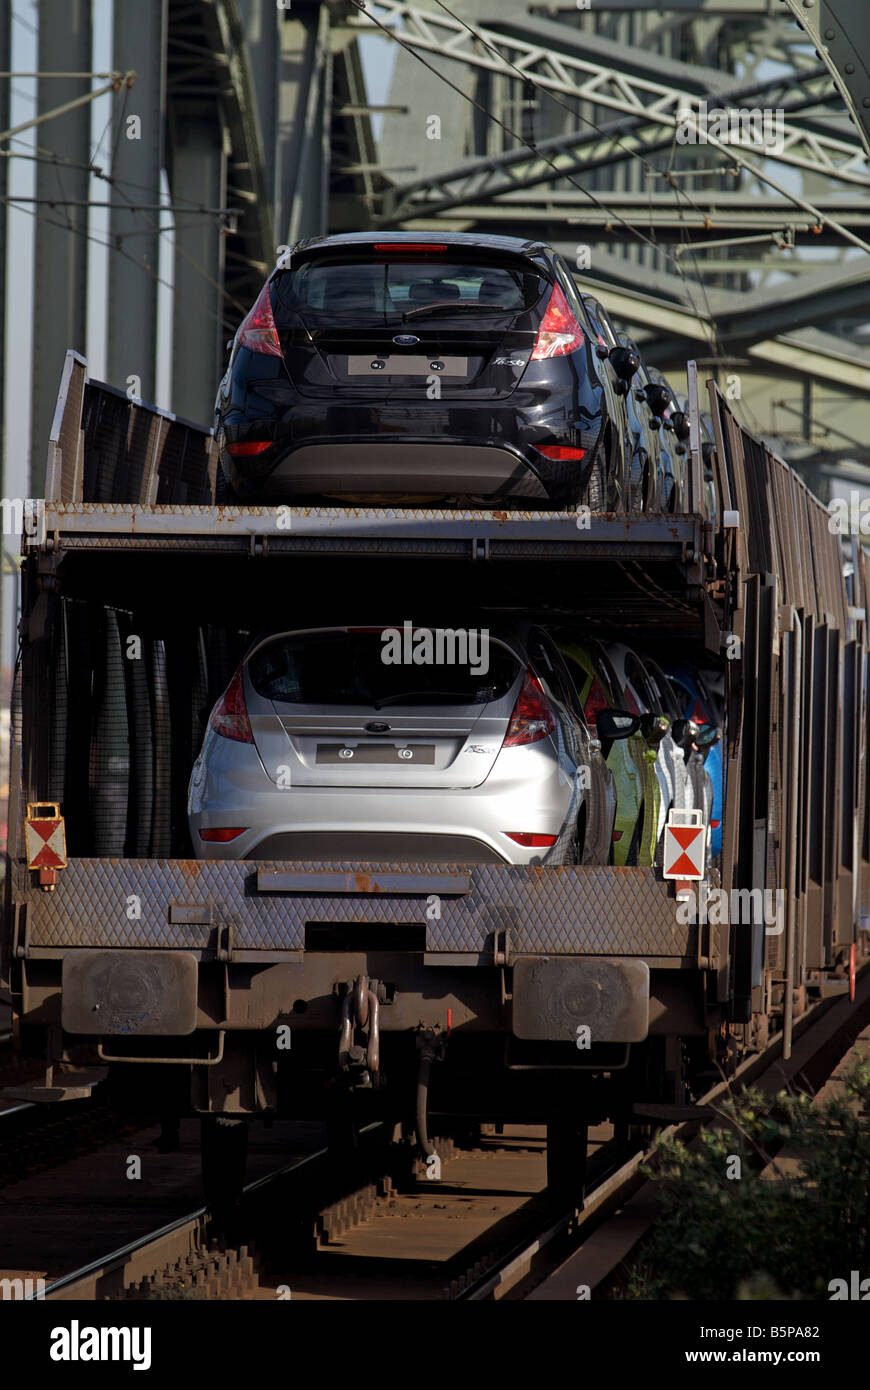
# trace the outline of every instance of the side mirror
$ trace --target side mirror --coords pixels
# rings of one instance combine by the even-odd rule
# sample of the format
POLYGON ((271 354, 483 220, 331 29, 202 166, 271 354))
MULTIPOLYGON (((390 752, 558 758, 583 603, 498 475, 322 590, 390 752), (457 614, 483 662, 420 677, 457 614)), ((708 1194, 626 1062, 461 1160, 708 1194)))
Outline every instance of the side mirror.
POLYGON ((682 411, 672 412, 671 419, 678 441, 685 443, 690 439, 690 425, 688 415, 682 411))
POLYGON ((656 747, 670 730, 670 722, 666 717, 649 713, 641 716, 640 721, 640 732, 647 743, 652 747, 656 747))
POLYGON ((637 371, 640 364, 638 355, 626 347, 619 345, 610 350, 609 356, 611 364, 616 374, 621 380, 629 382, 637 371))
POLYGON ((596 728, 599 736, 602 741, 610 742, 629 737, 640 730, 641 722, 641 717, 613 708, 598 710, 596 717, 596 728))
POLYGON ((682 718, 674 721, 671 732, 675 743, 683 749, 684 753, 688 753, 696 743, 700 733, 700 726, 692 720, 682 718))
POLYGON ((704 725, 699 727, 698 732, 694 739, 695 745, 700 752, 706 752, 716 744, 722 738, 722 729, 715 725, 704 725))
POLYGON ((672 403, 670 392, 661 383, 648 383, 644 388, 644 394, 647 402, 655 417, 661 418, 672 403))

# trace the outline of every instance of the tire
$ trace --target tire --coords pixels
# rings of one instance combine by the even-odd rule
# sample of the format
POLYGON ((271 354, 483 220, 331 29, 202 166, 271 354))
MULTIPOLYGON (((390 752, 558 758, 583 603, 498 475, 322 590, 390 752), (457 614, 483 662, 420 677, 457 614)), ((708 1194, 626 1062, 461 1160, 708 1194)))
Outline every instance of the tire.
POLYGON ((218 461, 216 474, 215 491, 215 506, 238 505, 238 497, 228 482, 219 461, 218 461))
POLYGON ((606 511, 607 502, 607 490, 601 462, 599 458, 596 462, 589 479, 586 490, 586 504, 593 513, 606 511))
POLYGON ((582 807, 578 816, 575 858, 575 864, 580 866, 583 862, 583 856, 585 852, 585 846, 587 823, 587 810, 585 804, 582 807))

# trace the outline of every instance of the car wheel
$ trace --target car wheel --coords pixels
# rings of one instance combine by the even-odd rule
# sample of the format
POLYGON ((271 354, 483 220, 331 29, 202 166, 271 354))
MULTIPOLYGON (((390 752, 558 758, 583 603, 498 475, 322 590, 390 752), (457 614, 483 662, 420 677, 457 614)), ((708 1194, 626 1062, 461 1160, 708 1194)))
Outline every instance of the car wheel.
POLYGON ((607 493, 602 464, 600 458, 596 463, 590 476, 586 492, 586 503, 592 512, 602 512, 606 509, 607 493))
POLYGON ((239 502, 234 491, 228 483, 219 461, 216 472, 215 493, 215 505, 219 506, 228 505, 235 505, 239 502))
POLYGON ((638 457, 634 457, 632 463, 629 486, 629 511, 634 512, 643 511, 646 492, 647 464, 638 457))
POLYGON ((586 831, 586 822, 587 812, 585 804, 581 809, 578 817, 575 856, 575 864, 580 865, 584 862, 586 831))

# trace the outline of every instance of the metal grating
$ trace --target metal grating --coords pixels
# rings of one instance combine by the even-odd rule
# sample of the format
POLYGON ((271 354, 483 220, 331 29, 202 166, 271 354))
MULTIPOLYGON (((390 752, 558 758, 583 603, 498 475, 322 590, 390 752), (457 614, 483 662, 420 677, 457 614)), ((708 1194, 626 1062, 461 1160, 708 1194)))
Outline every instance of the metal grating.
POLYGON ((426 948, 429 952, 492 954, 497 934, 508 930, 511 952, 676 957, 693 957, 697 950, 697 928, 677 922, 675 901, 653 870, 635 869, 481 866, 383 865, 340 863, 323 865, 307 862, 71 859, 52 895, 30 887, 22 895, 28 906, 28 946, 59 949, 89 947, 211 949, 218 926, 231 925, 234 949, 302 951, 307 922, 426 924, 426 948), (323 872, 325 866, 330 873, 357 875, 366 882, 376 875, 395 873, 419 878, 419 893, 257 892, 257 872, 263 870, 301 874, 323 872), (440 919, 432 920, 427 880, 453 873, 471 877, 470 893, 439 898, 440 919), (211 905, 212 926, 169 924, 169 906, 173 903, 211 905))

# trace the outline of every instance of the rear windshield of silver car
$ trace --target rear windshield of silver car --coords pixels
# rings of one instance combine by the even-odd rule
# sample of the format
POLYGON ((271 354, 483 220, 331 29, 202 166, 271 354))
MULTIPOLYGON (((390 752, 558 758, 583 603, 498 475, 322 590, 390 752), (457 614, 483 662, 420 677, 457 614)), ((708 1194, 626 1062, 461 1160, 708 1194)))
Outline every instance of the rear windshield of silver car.
POLYGON ((439 254, 356 254, 305 259, 277 278, 275 313, 297 312, 304 318, 350 317, 356 321, 380 321, 437 305, 441 314, 454 305, 458 316, 528 313, 552 287, 543 272, 529 262, 504 258, 479 258, 466 252, 439 254))
POLYGON ((258 648, 248 661, 248 675, 258 695, 278 703, 330 706, 359 706, 376 709, 386 705, 482 705, 503 698, 511 689, 522 671, 516 656, 500 642, 490 638, 485 628, 415 628, 404 627, 331 631, 282 635, 258 648))

